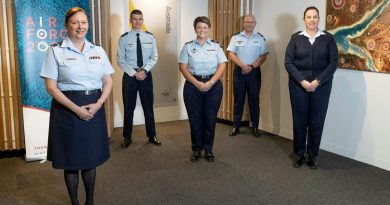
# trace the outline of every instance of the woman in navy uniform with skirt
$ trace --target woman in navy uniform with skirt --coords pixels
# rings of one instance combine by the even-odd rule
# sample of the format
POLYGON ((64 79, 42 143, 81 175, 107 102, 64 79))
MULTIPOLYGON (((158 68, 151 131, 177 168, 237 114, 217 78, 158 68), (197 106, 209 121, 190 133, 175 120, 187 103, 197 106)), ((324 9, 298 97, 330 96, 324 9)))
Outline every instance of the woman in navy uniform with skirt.
POLYGON ((214 139, 217 115, 222 98, 223 92, 222 82, 218 79, 225 73, 227 59, 222 48, 218 42, 208 39, 208 36, 211 25, 209 20, 206 16, 201 16, 196 18, 193 24, 197 36, 196 39, 186 43, 181 52, 179 62, 179 68, 186 80, 183 91, 184 101, 187 111, 191 129, 191 133, 192 149, 193 153, 191 159, 193 162, 198 161, 201 155, 201 151, 205 149, 205 159, 210 162, 214 161, 214 156, 212 151, 214 139))
POLYGON ((338 50, 333 36, 325 31, 318 29, 319 15, 319 10, 315 7, 307 7, 304 14, 305 31, 301 31, 293 34, 286 50, 285 57, 285 66, 289 74, 289 87, 293 118, 293 136, 294 152, 296 156, 293 165, 296 168, 300 168, 305 160, 305 151, 308 155, 307 165, 312 169, 317 169, 318 163, 318 153, 331 91, 333 75, 337 67, 338 55, 338 50))
POLYGON ((96 174, 96 167, 104 163, 109 157, 108 137, 104 107, 103 104, 112 90, 112 80, 111 75, 114 71, 105 52, 102 48, 91 43, 85 39, 88 29, 88 19, 84 9, 73 6, 66 14, 65 25, 68 35, 63 42, 56 43, 49 48, 40 75, 44 78, 47 91, 53 98, 51 106, 50 117, 48 147, 47 159, 52 162, 52 166, 57 169, 63 169, 65 181, 71 201, 73 205, 79 204, 77 194, 80 170, 86 193, 86 204, 93 204, 93 197, 96 174))

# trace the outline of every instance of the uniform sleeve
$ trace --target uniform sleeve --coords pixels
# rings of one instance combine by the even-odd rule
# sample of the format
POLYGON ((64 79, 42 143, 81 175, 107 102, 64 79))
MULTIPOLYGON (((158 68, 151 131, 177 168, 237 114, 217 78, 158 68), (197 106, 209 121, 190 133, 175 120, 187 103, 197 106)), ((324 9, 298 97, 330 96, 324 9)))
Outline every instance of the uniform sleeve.
POLYGON ((125 36, 124 36, 119 39, 119 41, 117 51, 117 63, 120 68, 130 76, 135 76, 133 75, 137 72, 134 69, 129 66, 126 62, 126 54, 125 47, 126 45, 125 36))
POLYGON ((58 78, 58 64, 56 59, 55 58, 54 51, 53 47, 49 47, 49 48, 47 51, 47 52, 41 71, 40 76, 44 78, 48 78, 50 79, 57 80, 58 78))
POLYGON ((317 78, 321 83, 322 84, 326 83, 329 80, 333 78, 333 75, 337 68, 337 64, 339 56, 338 57, 338 52, 337 45, 332 35, 331 38, 327 45, 327 49, 329 54, 329 58, 327 59, 328 63, 328 65, 321 73, 317 78))
POLYGON ((104 60, 104 75, 110 75, 114 73, 115 72, 112 66, 112 64, 111 64, 105 51, 102 47, 101 50, 101 52, 103 56, 104 60))
POLYGON ((158 59, 157 45, 156 38, 152 36, 151 35, 153 48, 153 53, 150 57, 148 61, 144 67, 143 69, 144 69, 148 72, 152 70, 156 64, 158 59))
POLYGON ((305 79, 304 78, 298 70, 296 66, 294 65, 296 48, 295 47, 297 46, 295 40, 294 42, 294 38, 292 37, 286 49, 285 56, 285 67, 290 76, 291 77, 298 83, 305 79))
POLYGON ((189 62, 188 57, 188 52, 187 48, 188 49, 186 45, 184 45, 182 50, 180 54, 179 61, 178 63, 187 64, 188 66, 188 60, 189 62))
POLYGON ((218 64, 220 64, 228 61, 224 52, 222 48, 222 46, 221 48, 218 44, 218 47, 217 60, 218 64))
POLYGON ((260 52, 260 56, 264 55, 269 53, 268 46, 267 47, 267 42, 264 38, 263 41, 262 46, 260 52))
POLYGON ((228 51, 236 53, 235 38, 234 36, 233 36, 230 41, 228 46, 227 51, 228 51))

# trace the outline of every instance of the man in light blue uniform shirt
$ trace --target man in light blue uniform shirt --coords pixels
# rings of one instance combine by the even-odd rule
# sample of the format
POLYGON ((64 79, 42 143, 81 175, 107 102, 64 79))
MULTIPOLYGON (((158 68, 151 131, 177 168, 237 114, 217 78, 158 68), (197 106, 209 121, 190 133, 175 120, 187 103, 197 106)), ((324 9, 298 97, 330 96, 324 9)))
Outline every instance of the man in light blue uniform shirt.
POLYGON ((212 151, 215 134, 215 128, 217 116, 223 93, 223 88, 220 79, 225 72, 227 59, 221 46, 215 41, 208 39, 208 36, 211 25, 210 20, 204 16, 199 16, 194 21, 194 29, 197 36, 195 40, 186 43, 181 51, 179 61, 179 68, 186 80, 183 91, 183 95, 184 101, 187 111, 191 129, 191 146, 193 153, 191 159, 194 162, 198 161, 201 155, 201 151, 205 150, 205 159, 210 162, 214 161, 214 155, 212 151))
POLYGON ((119 40, 119 44, 117 52, 117 62, 120 68, 124 70, 124 73, 122 81, 122 92, 124 108, 124 116, 123 135, 124 139, 122 145, 124 147, 128 147, 132 142, 132 131, 134 110, 136 105, 137 92, 139 92, 141 102, 144 113, 146 128, 146 133, 150 143, 157 145, 161 145, 161 143, 156 136, 154 115, 153 106, 153 83, 151 71, 155 65, 158 59, 156 39, 151 33, 141 30, 144 19, 141 10, 132 10, 130 17, 130 21, 132 25, 132 30, 122 35, 119 40))
POLYGON ((252 133, 255 137, 259 137, 260 133, 258 128, 260 111, 259 106, 259 98, 261 82, 261 74, 260 65, 265 62, 268 52, 266 41, 262 34, 254 32, 254 29, 256 25, 256 18, 252 15, 248 15, 244 17, 244 31, 234 34, 227 49, 229 51, 228 56, 235 65, 233 81, 234 85, 234 110, 233 131, 228 135, 233 136, 239 133, 239 128, 242 116, 246 93, 248 93, 248 97, 252 128, 252 133))

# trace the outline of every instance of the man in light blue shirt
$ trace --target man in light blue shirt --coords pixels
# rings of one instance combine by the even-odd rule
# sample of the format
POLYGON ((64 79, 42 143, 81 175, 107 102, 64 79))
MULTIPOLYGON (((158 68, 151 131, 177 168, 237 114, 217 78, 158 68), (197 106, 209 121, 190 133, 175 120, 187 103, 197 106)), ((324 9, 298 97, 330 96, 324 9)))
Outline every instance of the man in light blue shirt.
POLYGON ((260 65, 265 62, 268 52, 266 41, 262 34, 254 32, 254 29, 256 25, 256 18, 252 15, 248 15, 244 17, 244 31, 234 34, 227 49, 229 51, 228 56, 235 65, 233 81, 234 85, 234 110, 233 131, 228 135, 233 136, 239 133, 239 128, 242 116, 246 93, 248 93, 248 97, 250 112, 252 127, 252 133, 255 137, 259 137, 260 133, 258 128, 260 111, 259 106, 259 98, 261 82, 261 76, 260 65))
POLYGON ((144 113, 147 137, 149 138, 149 142, 155 145, 161 145, 161 143, 156 136, 154 115, 153 106, 153 83, 151 71, 155 65, 158 59, 156 39, 150 32, 141 30, 144 19, 141 10, 132 10, 130 17, 130 21, 132 25, 132 30, 122 35, 119 40, 119 44, 117 52, 117 62, 120 68, 124 70, 124 73, 122 83, 122 91, 124 107, 124 116, 123 135, 124 139, 122 145, 124 147, 128 147, 132 141, 132 131, 134 110, 136 105, 137 92, 139 92, 141 102, 144 113))

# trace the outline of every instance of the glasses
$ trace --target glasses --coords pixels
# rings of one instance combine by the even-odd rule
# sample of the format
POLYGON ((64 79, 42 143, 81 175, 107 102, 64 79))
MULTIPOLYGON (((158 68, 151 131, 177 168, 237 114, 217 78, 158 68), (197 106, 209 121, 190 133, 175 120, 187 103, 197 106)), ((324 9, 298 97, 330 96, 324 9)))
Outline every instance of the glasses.
POLYGON ((246 21, 243 23, 248 24, 256 24, 256 22, 254 21, 246 21))

